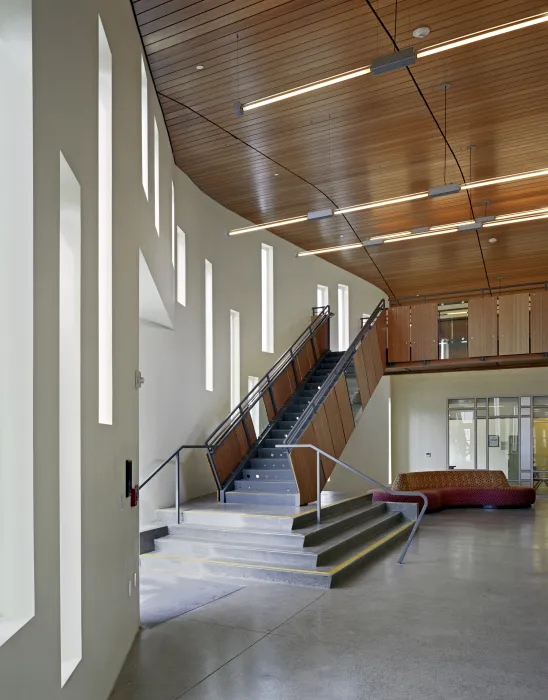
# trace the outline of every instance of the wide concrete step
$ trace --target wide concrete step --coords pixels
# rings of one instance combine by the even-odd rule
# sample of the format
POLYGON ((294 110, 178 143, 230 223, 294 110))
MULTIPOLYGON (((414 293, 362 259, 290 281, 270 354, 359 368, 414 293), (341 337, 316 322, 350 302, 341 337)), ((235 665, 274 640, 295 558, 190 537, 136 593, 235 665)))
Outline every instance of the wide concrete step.
MULTIPOLYGON (((211 508, 182 507, 181 512, 184 524, 188 524, 221 528, 230 528, 273 531, 300 531, 306 534, 326 525, 346 514, 351 514, 368 507, 387 506, 382 503, 372 503, 372 494, 363 494, 335 502, 322 508, 322 522, 319 527, 316 522, 316 508, 314 504, 299 508, 294 495, 264 494, 272 499, 268 504, 255 504, 247 492, 227 492, 227 496, 236 496, 235 500, 224 505, 212 504, 211 508), (286 499, 290 499, 289 504, 286 499)), ((170 528, 176 524, 176 509, 172 507, 155 510, 156 519, 159 524, 168 524, 170 528)))
POLYGON ((318 546, 298 549, 294 547, 286 548, 280 543, 276 546, 261 546, 257 544, 251 546, 247 543, 209 541, 169 536, 158 541, 156 548, 157 552, 181 557, 238 562, 250 562, 257 564, 313 569, 333 562, 355 547, 371 540, 403 521, 400 513, 386 513, 381 516, 367 521, 341 533, 318 546))
MULTIPOLYGON (((234 482, 235 490, 253 493, 269 493, 292 494, 298 493, 297 486, 294 478, 285 481, 273 480, 239 479, 234 482)), ((288 472, 287 475, 292 475, 292 472, 288 472)))
POLYGON ((296 566, 265 564, 244 560, 234 560, 212 559, 157 552, 143 555, 141 561, 143 568, 170 570, 179 572, 184 571, 186 576, 204 578, 222 577, 249 580, 279 582, 296 585, 325 588, 330 588, 388 548, 401 543, 408 535, 413 525, 412 520, 398 523, 373 540, 357 543, 329 564, 315 568, 301 568, 296 566))
POLYGON ((299 493, 277 493, 264 490, 262 491, 234 490, 226 493, 226 502, 230 504, 243 504, 248 506, 259 505, 291 506, 295 506, 299 504, 299 493))
MULTIPOLYGON (((303 550, 305 546, 315 546, 360 524, 364 525, 369 520, 384 515, 387 511, 385 503, 368 503, 363 506, 330 516, 326 515, 320 524, 304 525, 295 530, 280 529, 285 526, 282 520, 279 530, 267 530, 256 527, 257 517, 252 516, 240 518, 238 527, 222 526, 222 522, 209 525, 184 521, 179 525, 174 524, 169 526, 169 535, 173 538, 196 541, 242 545, 250 547, 265 547, 275 549, 290 549, 303 550)), ((269 520, 278 520, 270 515, 269 520)), ((206 519, 202 518, 202 522, 210 522, 206 519)))
POLYGON ((294 480, 294 476, 291 467, 283 469, 268 468, 264 469, 259 469, 251 468, 242 470, 242 480, 247 480, 247 479, 259 481, 261 482, 265 480, 288 481, 294 480))

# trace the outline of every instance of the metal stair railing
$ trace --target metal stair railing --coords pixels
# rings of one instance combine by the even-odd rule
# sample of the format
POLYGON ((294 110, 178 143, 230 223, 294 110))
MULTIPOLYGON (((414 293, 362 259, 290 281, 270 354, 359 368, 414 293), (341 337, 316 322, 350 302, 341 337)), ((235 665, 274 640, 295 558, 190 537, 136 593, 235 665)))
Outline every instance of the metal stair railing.
POLYGON ((384 318, 385 303, 384 299, 382 299, 360 330, 331 373, 298 420, 296 424, 290 431, 284 441, 283 448, 288 449, 291 445, 296 444, 308 426, 338 380, 344 373, 351 363, 361 343, 365 337, 371 330, 379 318, 384 318))
POLYGON ((414 496, 421 497, 424 503, 414 524, 410 534, 398 559, 398 563, 401 564, 407 552, 413 538, 428 507, 428 499, 426 495, 420 492, 408 491, 395 491, 338 459, 317 447, 310 444, 289 444, 285 443, 275 446, 279 449, 281 448, 288 449, 313 449, 316 453, 316 457, 317 513, 317 522, 321 524, 321 464, 320 455, 322 455, 348 470, 352 473, 366 480, 386 492, 396 496, 414 496))
MULTIPOLYGON (((272 390, 273 382, 290 366, 294 367, 295 359, 308 342, 312 341, 326 325, 327 345, 329 349, 330 319, 333 315, 328 304, 324 307, 313 307, 313 320, 294 342, 279 358, 270 370, 260 379, 256 385, 209 436, 204 444, 192 445, 182 445, 157 467, 138 487, 140 491, 171 462, 175 459, 175 501, 177 512, 177 522, 180 523, 180 454, 186 449, 205 449, 219 493, 223 494, 232 482, 241 465, 237 465, 228 479, 222 479, 215 465, 214 453, 239 425, 243 425, 248 445, 248 451, 245 459, 276 420, 282 406, 277 407, 272 390), (252 409, 268 392, 276 415, 253 443, 250 437, 244 420, 250 415, 252 409)), ((317 357, 313 341, 311 346, 315 361, 312 370, 321 358, 317 357)))

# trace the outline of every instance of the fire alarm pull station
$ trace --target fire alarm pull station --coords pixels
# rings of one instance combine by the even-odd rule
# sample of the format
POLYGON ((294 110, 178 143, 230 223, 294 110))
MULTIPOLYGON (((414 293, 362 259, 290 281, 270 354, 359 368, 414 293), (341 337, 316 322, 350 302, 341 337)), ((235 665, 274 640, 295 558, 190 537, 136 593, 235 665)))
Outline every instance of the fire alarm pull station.
POLYGON ((139 501, 139 488, 137 484, 136 486, 132 488, 131 495, 131 506, 132 508, 137 506, 139 501))
POLYGON ((131 497, 133 484, 132 483, 132 460, 126 460, 125 484, 125 492, 126 498, 131 497))

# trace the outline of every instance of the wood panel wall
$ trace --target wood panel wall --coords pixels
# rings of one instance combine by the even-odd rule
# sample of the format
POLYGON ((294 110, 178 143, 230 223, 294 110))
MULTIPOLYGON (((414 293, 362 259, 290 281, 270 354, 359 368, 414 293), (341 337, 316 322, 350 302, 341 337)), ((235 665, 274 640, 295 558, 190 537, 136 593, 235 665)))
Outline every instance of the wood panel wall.
POLYGON ((437 303, 422 303, 410 307, 411 325, 410 335, 411 341, 411 360, 416 361, 431 360, 438 359, 438 307, 437 303))
POLYGON ((308 341, 299 352, 295 358, 294 365, 298 383, 302 382, 304 378, 313 366, 315 363, 312 341, 308 341))
POLYGON ((530 319, 531 339, 531 353, 539 353, 548 352, 548 291, 540 291, 531 293, 531 315, 530 319))
POLYGON ((529 319, 529 293, 524 293, 520 294, 510 294, 499 297, 499 355, 521 354, 525 354, 529 353, 529 336, 530 332, 529 319))
POLYGON ((396 306, 388 308, 388 362, 409 362, 411 358, 410 351, 410 306, 396 306))
POLYGON ((248 413, 245 417, 245 429, 244 422, 240 421, 235 427, 226 437, 219 447, 215 451, 213 455, 213 461, 222 485, 238 466, 243 459, 248 453, 251 448, 256 442, 256 436, 252 420, 248 413), (246 428, 249 436, 249 442, 246 433, 246 428))
POLYGON ((497 301, 496 297, 485 297, 471 298, 468 303, 468 357, 481 357, 497 355, 497 301))
MULTIPOLYGON (((338 380, 299 441, 299 444, 313 444, 338 459, 341 455, 355 427, 346 379, 343 374, 338 380)), ((386 333, 385 316, 383 315, 363 340, 355 355, 354 359, 360 392, 362 405, 365 406, 384 373, 386 366, 386 333)), ((316 455, 313 450, 296 449, 291 452, 290 457, 299 491, 301 505, 316 500, 316 455)), ((322 489, 336 466, 333 461, 322 456, 321 460, 322 476, 322 489)))
POLYGON ((313 341, 317 356, 319 358, 326 353, 329 349, 329 324, 326 320, 323 324, 314 337, 313 341))

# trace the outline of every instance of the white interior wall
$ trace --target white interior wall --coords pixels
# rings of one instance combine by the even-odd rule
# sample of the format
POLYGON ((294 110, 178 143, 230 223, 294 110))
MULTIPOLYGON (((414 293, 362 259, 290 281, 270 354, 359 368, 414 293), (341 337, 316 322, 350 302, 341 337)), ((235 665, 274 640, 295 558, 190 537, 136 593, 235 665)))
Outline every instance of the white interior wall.
MULTIPOLYGON (((411 471, 447 469, 447 402, 449 398, 469 398, 474 397, 544 395, 548 393, 548 367, 445 373, 424 373, 415 375, 391 377, 392 389, 392 440, 393 474, 411 471), (432 453, 428 458, 425 453, 432 453)), ((507 453, 503 455, 507 466, 507 453)))
MULTIPOLYGON (((389 485, 389 430, 388 409, 391 392, 391 377, 385 376, 381 380, 374 393, 365 408, 340 458, 344 462, 379 482, 385 485, 389 485)), ((327 490, 349 493, 359 493, 376 487, 362 478, 337 465, 331 476, 327 485, 327 490)))
MULTIPOLYGON (((139 452, 139 395, 134 385, 135 370, 139 367, 139 249, 143 254, 172 324, 176 321, 178 331, 162 330, 170 339, 155 336, 157 367, 141 366, 162 407, 151 462, 182 441, 202 437, 225 415, 228 405, 228 310, 233 307, 242 314, 242 385, 250 373, 259 377, 308 321, 318 282, 331 285, 333 299, 337 282, 349 283, 351 311, 355 324, 364 307, 373 309, 381 292, 321 260, 296 261, 292 247, 271 235, 227 240, 224 229, 248 223, 211 201, 173 166, 169 142, 156 96, 149 88, 149 193, 153 193, 152 117, 158 119, 160 155, 160 237, 154 226, 154 197, 146 199, 141 180, 141 45, 129 3, 104 0, 51 0, 33 3, 34 130, 31 123, 30 88, 16 94, 25 110, 22 117, 15 110, 2 114, 2 152, 11 162, 9 180, 23 183, 21 198, 11 198, 9 187, 1 187, 3 230, 23 232, 32 222, 34 200, 34 345, 36 349, 34 368, 17 377, 21 388, 34 377, 34 506, 29 498, 33 481, 17 473, 26 497, 12 501, 15 509, 9 522, 17 524, 17 546, 32 539, 32 519, 28 511, 34 509, 36 615, 0 647, 1 700, 106 700, 138 628, 138 597, 129 584, 138 568, 138 514, 125 498, 125 459, 132 459, 137 481, 139 452), (59 153, 63 153, 82 189, 82 359, 82 601, 83 657, 65 686, 61 689, 59 506, 59 153), (98 16, 99 11, 113 56, 113 426, 98 424, 98 106, 98 16), (276 354, 266 356, 257 351, 260 341, 259 255, 261 239, 275 246, 275 284, 276 354), (212 260, 216 279, 214 287, 217 389, 206 396, 203 385, 203 258, 212 260), (175 307, 170 228, 171 181, 175 177, 178 222, 188 234, 188 307, 175 307), (24 141, 12 137, 25 125, 31 127, 24 141), (29 154, 34 149, 34 181, 29 154)), ((23 333, 17 360, 32 359, 30 316, 32 281, 23 276, 25 283, 8 316, 23 333)), ((3 0, 0 10, 3 31, 7 16, 27 33, 10 35, 28 43, 30 0, 3 0)), ((200 463, 191 478, 193 494, 211 489, 210 476, 200 463)), ((4 62, 0 70, 3 80, 24 78, 29 88, 30 65, 21 59, 24 77, 4 62)), ((24 581, 31 590, 33 581, 31 556, 24 581)), ((23 268, 31 270, 31 252, 27 247, 23 268)), ((25 403, 22 421, 29 429, 31 422, 25 403)), ((23 441, 29 457, 32 440, 23 441)), ((10 417, 1 413, 3 429, 10 417)), ((0 283, 13 278, 2 273, 0 283)), ((2 250, 11 243, 2 237, 2 250)), ((8 47, 2 34, 1 50, 8 47)), ((20 455, 26 454, 18 441, 20 455)))
MULTIPOLYGON (((230 411, 230 308, 240 312, 241 396, 246 396, 249 376, 261 377, 310 322, 312 307, 316 305, 317 283, 329 286, 331 300, 337 300, 337 285, 341 283, 349 286, 351 338, 358 332, 363 308, 371 312, 384 295, 379 289, 318 257, 295 258, 295 246, 266 231, 232 237, 225 236, 228 229, 246 225, 246 221, 213 201, 197 188, 179 169, 174 174, 176 190, 176 223, 186 233, 187 305, 174 304, 174 273, 164 249, 148 246, 145 255, 150 270, 161 270, 155 277, 167 309, 175 309, 174 332, 146 323, 140 323, 140 368, 146 382, 140 392, 140 449, 141 481, 181 444, 200 444, 230 411), (261 349, 261 243, 274 246, 274 353, 264 353, 261 349), (214 392, 205 392, 204 341, 204 261, 207 257, 213 266, 214 392), (148 256, 160 253, 163 259, 150 261, 148 256)), ((215 487, 205 455, 202 451, 188 451, 182 458, 182 500, 213 492, 215 487)), ((174 505, 174 468, 168 465, 140 494, 140 516, 143 524, 154 520, 154 508, 174 505)), ((332 321, 332 348, 337 348, 337 315, 332 321)), ((332 310, 337 313, 336 301, 332 310)))

